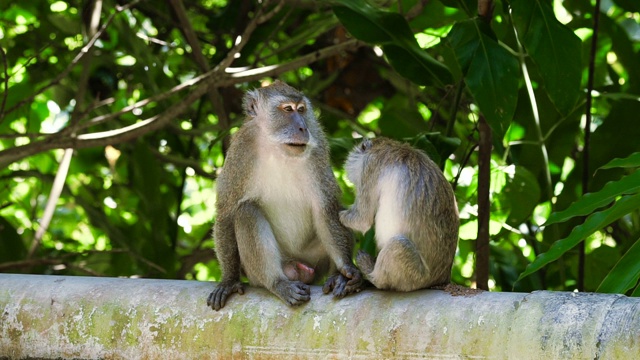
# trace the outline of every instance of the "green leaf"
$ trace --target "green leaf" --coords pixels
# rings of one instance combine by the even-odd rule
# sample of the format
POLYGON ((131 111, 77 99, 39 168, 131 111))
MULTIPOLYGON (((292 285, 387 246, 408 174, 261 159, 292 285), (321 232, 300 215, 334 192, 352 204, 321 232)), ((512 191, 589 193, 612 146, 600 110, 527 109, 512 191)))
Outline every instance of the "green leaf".
POLYGON ((588 214, 599 208, 608 204, 615 200, 619 195, 630 194, 640 191, 640 170, 617 181, 613 181, 608 183, 598 192, 586 194, 573 203, 565 210, 551 214, 544 225, 547 226, 551 224, 562 222, 577 216, 583 216, 588 214))
POLYGON ((619 260, 612 270, 607 275, 596 291, 603 293, 619 293, 623 294, 635 286, 640 278, 640 262, 637 260, 640 259, 640 238, 635 243, 619 260))
POLYGON ((557 259, 584 239, 595 232, 599 230, 632 211, 640 208, 640 193, 623 197, 608 209, 593 214, 588 217, 583 224, 574 228, 568 237, 554 242, 550 249, 546 252, 537 256, 535 260, 527 266, 524 272, 520 275, 519 280, 537 271, 547 264, 557 259))
POLYGON ((617 158, 602 166, 598 169, 622 168, 640 167, 640 152, 636 152, 625 158, 617 158))
POLYGON ((465 82, 497 138, 502 139, 513 117, 517 102, 519 65, 515 57, 496 42, 490 28, 480 18, 456 23, 447 37, 448 42, 455 52, 457 60, 465 76, 465 82))
POLYGON ((0 262, 5 262, 23 259, 27 255, 27 250, 23 242, 16 229, 4 217, 0 217, 0 262))
POLYGON ((447 67, 430 56, 419 46, 407 21, 400 14, 380 10, 373 7, 363 0, 337 0, 332 2, 334 4, 333 11, 340 21, 354 37, 368 43, 382 45, 383 50, 393 68, 400 74, 419 85, 434 85, 441 86, 452 83, 453 79, 447 67))
POLYGON ((582 73, 581 56, 581 41, 571 29, 561 23, 556 19, 550 2, 543 0, 513 0, 511 4, 514 24, 517 30, 520 39, 528 54, 539 68, 539 72, 543 79, 547 93, 554 104, 562 114, 567 115, 574 107, 581 94, 580 86, 582 73))
POLYGON ((389 137, 398 139, 415 136, 418 132, 424 132, 428 130, 428 126, 415 106, 412 106, 410 99, 405 95, 397 94, 387 101, 382 109, 378 123, 382 133, 389 137))
POLYGON ((461 140, 456 137, 447 137, 438 132, 432 132, 430 133, 423 133, 411 139, 412 146, 425 151, 433 161, 437 163, 442 169, 444 163, 449 157, 461 144, 461 140))
POLYGON ((631 12, 640 12, 640 3, 636 0, 614 0, 613 2, 620 7, 625 10, 631 12))
POLYGON ((407 44, 404 46, 400 46, 393 44, 382 45, 384 54, 391 65, 399 74, 416 84, 421 85, 431 85, 442 86, 453 82, 453 78, 447 67, 433 58, 416 44, 407 44))
POLYGON ((517 227, 529 217, 537 205, 540 200, 541 192, 540 187, 534 175, 526 168, 522 166, 515 166, 513 172, 509 171, 506 180, 506 184, 502 190, 497 196, 504 197, 505 202, 509 202, 510 212, 506 221, 509 225, 517 227))

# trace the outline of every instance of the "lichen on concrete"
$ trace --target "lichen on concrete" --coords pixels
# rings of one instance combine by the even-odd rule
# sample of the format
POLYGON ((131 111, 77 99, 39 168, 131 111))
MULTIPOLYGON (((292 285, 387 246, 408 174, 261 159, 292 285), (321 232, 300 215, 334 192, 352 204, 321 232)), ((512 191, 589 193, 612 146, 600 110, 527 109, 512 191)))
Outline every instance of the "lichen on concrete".
POLYGON ((640 300, 617 295, 536 292, 529 294, 483 292, 471 297, 455 296, 439 289, 400 293, 369 290, 340 300, 323 294, 320 288, 312 287, 312 301, 299 307, 290 307, 265 290, 249 287, 244 295, 232 295, 222 310, 216 312, 207 307, 205 300, 213 285, 199 282, 140 279, 116 279, 2 274, 0 294, 0 357, 57 359, 64 358, 188 359, 261 358, 432 358, 436 357, 537 359, 542 358, 635 358, 640 352, 640 300))

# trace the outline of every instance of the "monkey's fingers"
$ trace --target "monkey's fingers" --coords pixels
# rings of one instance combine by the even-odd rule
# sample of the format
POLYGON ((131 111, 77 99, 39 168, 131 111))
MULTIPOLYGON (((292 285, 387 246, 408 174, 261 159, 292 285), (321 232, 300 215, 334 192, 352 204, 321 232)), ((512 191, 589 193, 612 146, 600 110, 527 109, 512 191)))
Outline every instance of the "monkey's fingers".
POLYGON ((347 278, 342 275, 338 275, 335 284, 333 291, 333 294, 335 297, 342 298, 349 294, 346 290, 347 284, 347 278))
POLYGON ((310 286, 299 281, 282 281, 276 285, 275 291, 278 296, 291 306, 297 306, 310 300, 310 293, 311 291, 310 286))
POLYGON ((324 294, 328 294, 332 291, 335 286, 336 279, 338 275, 334 275, 329 277, 323 286, 322 290, 324 294))
POLYGON ((351 265, 349 265, 344 267, 342 271, 341 270, 342 275, 348 279, 347 284, 349 286, 355 286, 362 283, 363 281, 361 272, 355 267, 351 265))
POLYGON ((207 302, 207 306, 209 306, 213 309, 217 311, 224 307, 226 300, 231 294, 236 292, 243 296, 244 292, 244 286, 241 282, 236 282, 230 285, 221 283, 214 290, 208 297, 207 302))

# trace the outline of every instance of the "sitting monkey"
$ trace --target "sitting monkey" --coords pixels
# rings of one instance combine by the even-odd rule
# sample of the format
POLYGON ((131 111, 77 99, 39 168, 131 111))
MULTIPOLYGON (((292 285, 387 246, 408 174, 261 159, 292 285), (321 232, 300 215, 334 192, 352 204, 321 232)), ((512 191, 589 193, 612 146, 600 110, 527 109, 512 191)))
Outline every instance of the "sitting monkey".
POLYGON ((361 290, 363 283, 361 274, 352 262, 353 234, 339 222, 339 188, 330 166, 328 142, 315 116, 310 101, 300 92, 283 82, 277 81, 269 86, 247 92, 243 104, 247 118, 239 130, 233 136, 222 171, 217 180, 216 222, 214 228, 215 247, 223 278, 207 299, 207 304, 216 310, 222 309, 229 295, 235 292, 242 294, 245 286, 240 282, 241 268, 251 284, 266 288, 289 305, 300 305, 310 299, 310 284, 317 276, 332 273, 322 289, 326 293, 333 291, 334 296, 341 297, 361 290))
POLYGON ((365 140, 351 151, 345 163, 346 175, 356 188, 356 199, 351 208, 340 212, 341 222, 347 227, 364 233, 375 224, 375 237, 379 254, 375 261, 363 250, 357 254, 357 263, 366 279, 378 288, 401 291, 410 291, 448 283, 458 240, 459 220, 456 200, 451 187, 438 167, 425 153, 406 144, 383 138, 365 140))

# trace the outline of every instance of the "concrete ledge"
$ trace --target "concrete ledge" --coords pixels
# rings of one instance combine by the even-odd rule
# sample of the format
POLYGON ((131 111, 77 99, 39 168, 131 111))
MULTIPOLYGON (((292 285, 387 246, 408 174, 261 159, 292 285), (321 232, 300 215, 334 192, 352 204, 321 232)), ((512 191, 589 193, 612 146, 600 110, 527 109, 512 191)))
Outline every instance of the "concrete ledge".
POLYGON ((531 294, 515 293, 482 293, 472 297, 454 296, 442 291, 428 290, 407 293, 394 293, 371 290, 340 300, 323 294, 318 286, 313 288, 311 302, 299 308, 290 308, 264 290, 250 287, 244 296, 234 295, 222 311, 216 312, 206 306, 206 298, 213 287, 212 283, 183 281, 0 274, 0 358, 167 359, 254 358, 258 359, 283 358, 472 358, 556 359, 583 358, 640 359, 640 299, 618 295, 584 294, 540 291, 531 294))

